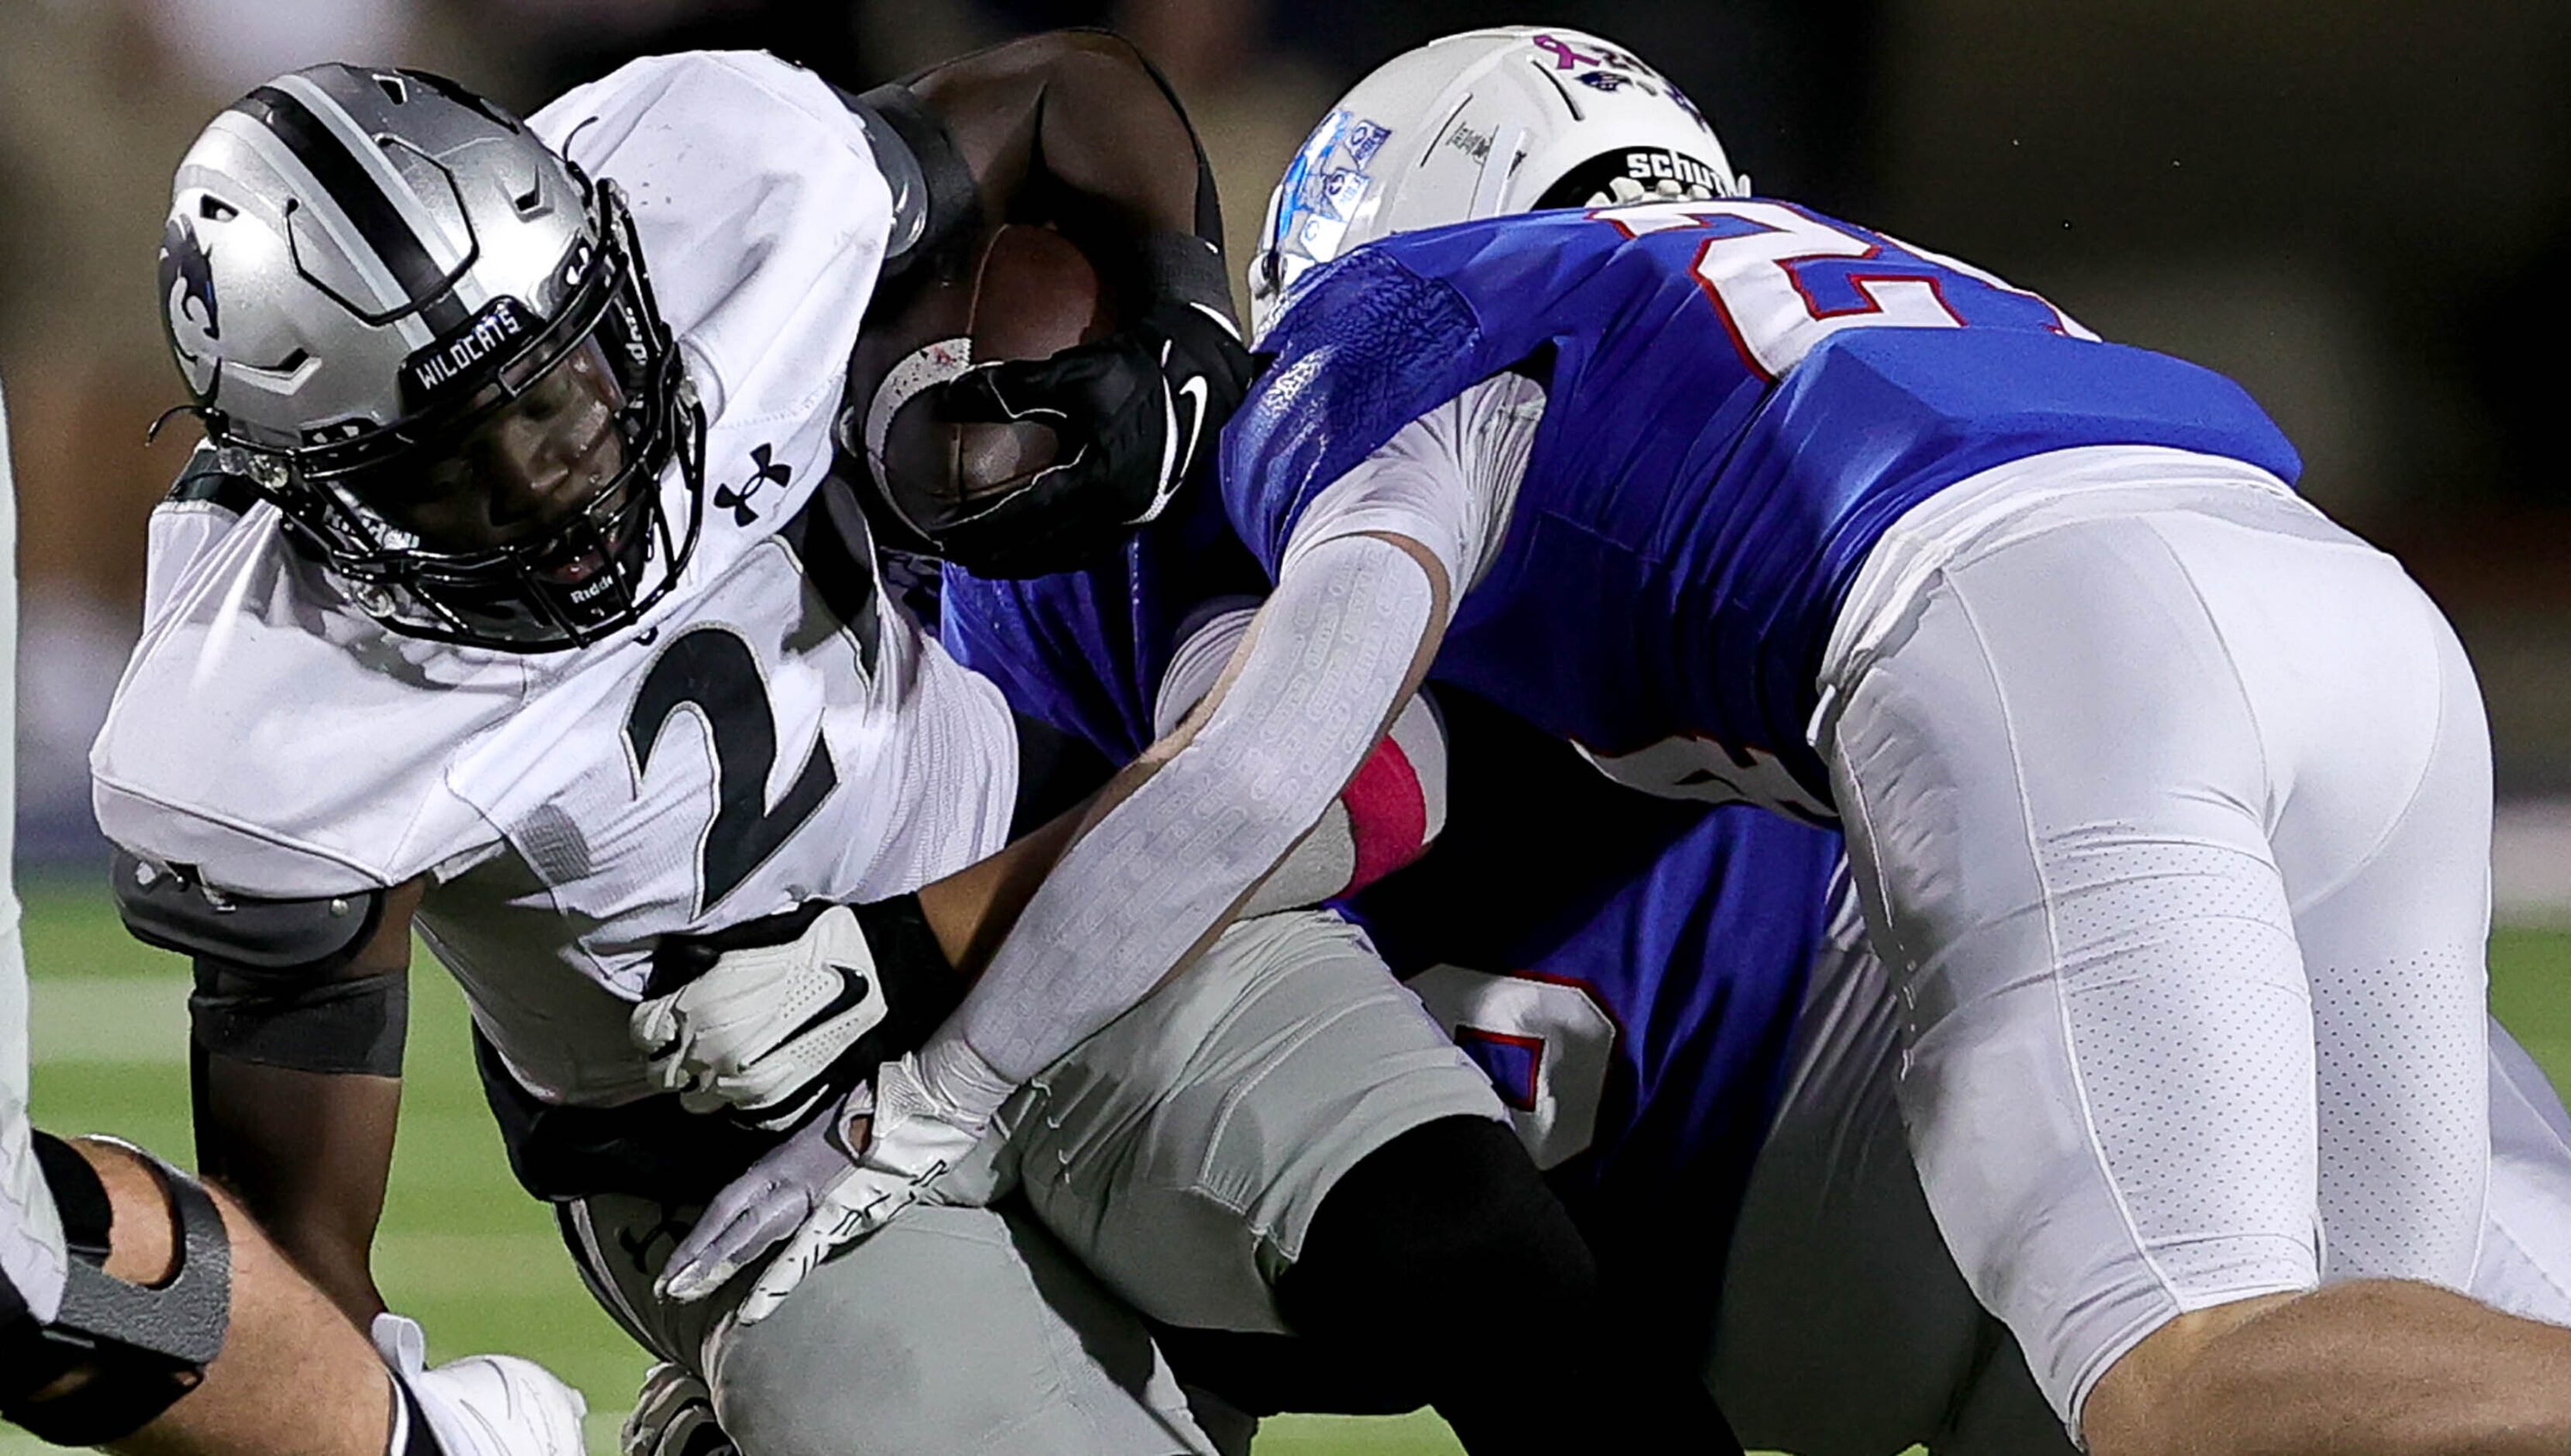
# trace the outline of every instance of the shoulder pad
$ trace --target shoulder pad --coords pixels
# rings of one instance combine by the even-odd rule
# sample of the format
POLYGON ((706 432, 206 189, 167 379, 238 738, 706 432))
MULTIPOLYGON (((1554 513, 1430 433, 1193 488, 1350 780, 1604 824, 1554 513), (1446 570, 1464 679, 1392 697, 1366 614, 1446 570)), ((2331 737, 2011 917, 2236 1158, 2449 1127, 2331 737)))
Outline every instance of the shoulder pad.
POLYGON ((303 969, 343 962, 365 944, 380 923, 386 896, 381 888, 309 899, 275 899, 228 893, 203 883, 187 866, 156 864, 118 847, 112 857, 111 876, 114 896, 125 925, 138 939, 166 950, 223 960, 250 970, 303 969))

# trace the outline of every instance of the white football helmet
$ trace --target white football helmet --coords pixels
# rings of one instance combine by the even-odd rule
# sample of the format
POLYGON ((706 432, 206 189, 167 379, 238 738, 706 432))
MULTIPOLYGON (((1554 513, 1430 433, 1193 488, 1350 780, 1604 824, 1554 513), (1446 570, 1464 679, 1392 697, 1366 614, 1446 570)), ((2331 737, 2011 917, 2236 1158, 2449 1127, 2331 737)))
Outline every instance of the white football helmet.
POLYGON ((1273 194, 1249 279, 1254 333, 1265 336, 1305 271, 1366 242, 1396 233, 1545 208, 1596 207, 1658 198, 1698 200, 1749 195, 1749 180, 1735 174, 1709 122, 1677 87, 1631 53, 1588 34, 1560 28, 1505 27, 1451 35, 1396 57, 1357 83, 1311 133, 1273 194))

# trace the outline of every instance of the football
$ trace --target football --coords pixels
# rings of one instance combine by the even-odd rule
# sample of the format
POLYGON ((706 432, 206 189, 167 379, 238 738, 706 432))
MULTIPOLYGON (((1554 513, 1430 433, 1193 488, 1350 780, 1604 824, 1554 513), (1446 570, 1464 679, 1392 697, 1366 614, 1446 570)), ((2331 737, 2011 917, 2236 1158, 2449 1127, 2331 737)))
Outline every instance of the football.
POLYGON ((1055 432, 1039 422, 953 425, 937 417, 936 388, 977 362, 1040 358, 1104 334, 1112 327, 1108 289, 1077 243, 1048 227, 1004 225, 986 236, 977 254, 897 280, 871 307, 850 360, 845 444, 863 459, 887 495, 911 521, 925 525, 951 518, 981 496, 1018 484, 1057 461, 1055 432))

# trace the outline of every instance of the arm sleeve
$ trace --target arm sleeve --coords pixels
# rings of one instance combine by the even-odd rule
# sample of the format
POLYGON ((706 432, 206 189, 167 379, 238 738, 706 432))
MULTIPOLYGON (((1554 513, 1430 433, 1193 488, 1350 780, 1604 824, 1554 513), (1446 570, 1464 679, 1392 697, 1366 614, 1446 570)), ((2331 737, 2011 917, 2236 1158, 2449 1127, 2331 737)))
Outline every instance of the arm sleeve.
POLYGON ((1020 1083, 1148 995, 1316 822, 1371 750, 1403 688, 1418 650, 1435 627, 1433 583, 1416 558, 1379 536, 1353 535, 1310 546, 1264 608, 1236 678, 1192 739, 1073 843, 1042 885, 959 1011, 952 1028, 1002 1076, 1020 1083))
POLYGON ((1281 575, 1303 553, 1329 540, 1364 533, 1396 534, 1421 543, 1441 564, 1458 596, 1476 582, 1498 552, 1546 403, 1543 388, 1525 376, 1505 372, 1467 388, 1455 398, 1411 422, 1349 472, 1318 492, 1292 524, 1280 565, 1281 575))
MULTIPOLYGON (((1353 894, 1422 856, 1445 823, 1445 740, 1442 725, 1425 692, 1413 695, 1320 819, 1261 883, 1239 912, 1242 918, 1319 904, 1353 894)), ((1249 630, 1256 606, 1210 603, 1201 626, 1182 641, 1161 684, 1155 712, 1156 731, 1166 737, 1211 692, 1249 630)))

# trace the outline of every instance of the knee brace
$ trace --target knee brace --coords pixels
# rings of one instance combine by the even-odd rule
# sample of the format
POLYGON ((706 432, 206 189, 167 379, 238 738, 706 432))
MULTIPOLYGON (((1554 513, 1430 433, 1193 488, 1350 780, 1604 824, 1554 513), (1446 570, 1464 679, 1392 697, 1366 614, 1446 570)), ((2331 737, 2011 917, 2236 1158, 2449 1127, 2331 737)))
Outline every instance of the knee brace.
POLYGON ((60 1310, 50 1323, 27 1318, 0 1339, 0 1415, 47 1442, 65 1446, 97 1446, 124 1439, 156 1419, 198 1384, 223 1345, 231 1308, 231 1253, 228 1233, 211 1196, 194 1179, 138 1148, 122 1144, 154 1172, 169 1202, 175 1226, 176 1262, 170 1277, 152 1287, 127 1283, 104 1272, 115 1213, 104 1185, 84 1158, 59 1139, 37 1132, 35 1151, 63 1222, 70 1259, 60 1310))

